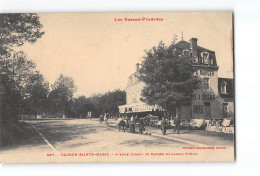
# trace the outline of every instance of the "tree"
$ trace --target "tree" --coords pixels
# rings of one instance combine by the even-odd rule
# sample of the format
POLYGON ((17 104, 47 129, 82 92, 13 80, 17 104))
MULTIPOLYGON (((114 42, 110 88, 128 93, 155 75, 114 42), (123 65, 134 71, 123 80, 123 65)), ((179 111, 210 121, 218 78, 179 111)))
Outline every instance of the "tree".
MULTIPOLYGON (((175 112, 175 110, 180 113, 180 109, 182 106, 191 105, 192 95, 193 91, 197 89, 199 85, 199 79, 193 75, 193 70, 191 58, 181 55, 177 55, 174 45, 176 40, 174 40, 168 48, 163 42, 159 42, 158 46, 153 48, 146 52, 146 54, 143 59, 142 66, 140 70, 140 79, 147 84, 146 85, 142 92, 143 99, 141 100, 151 105, 159 105, 165 109, 171 114, 175 112)), ((179 113, 178 117, 182 116, 180 114, 179 113)))
POLYGON ((85 96, 81 96, 79 97, 74 99, 73 103, 72 104, 72 110, 76 115, 78 117, 86 117, 88 114, 88 112, 93 112, 94 110, 94 106, 89 99, 88 100, 85 96))
POLYGON ((26 95, 26 85, 29 78, 32 74, 36 73, 35 66, 36 68, 35 63, 28 59, 25 53, 21 51, 17 52, 15 52, 12 54, 12 58, 4 58, 2 66, 2 73, 4 73, 6 75, 7 79, 7 85, 14 91, 18 91, 24 99, 26 95))
MULTIPOLYGON (((0 73, 3 78, 3 82, 5 86, 7 91, 5 101, 6 108, 8 112, 8 117, 13 117, 10 119, 16 119, 17 115, 21 108, 22 101, 23 101, 26 95, 24 88, 29 74, 34 70, 35 66, 30 60, 26 59, 26 55, 22 52, 15 52, 12 48, 22 46, 25 42, 34 43, 45 33, 41 31, 42 26, 39 20, 39 16, 36 14, 14 13, 16 14, 0 14, 0 73)), ((6 115, 7 120, 9 120, 6 115)))
POLYGON ((73 93, 74 94, 76 90, 76 85, 75 87, 74 81, 71 77, 65 76, 61 74, 57 80, 56 80, 52 86, 52 90, 49 95, 49 97, 48 97, 51 104, 51 108, 52 112, 57 113, 58 113, 63 116, 65 113, 70 107, 68 107, 70 101, 73 97, 73 93))
POLYGON ((49 90, 49 84, 45 81, 43 76, 34 68, 36 68, 35 63, 28 59, 25 53, 21 51, 18 52, 13 52, 11 58, 12 59, 4 59, 2 66, 3 75, 4 79, 4 83, 8 90, 7 98, 9 105, 12 117, 16 117, 20 112, 20 114, 24 113, 29 114, 36 114, 36 111, 42 109, 43 103, 47 103, 44 101, 47 99, 38 99, 41 97, 45 97, 49 90), (36 101, 39 100, 39 102, 36 101))
POLYGON ((49 83, 45 81, 44 77, 37 71, 37 72, 29 76, 26 87, 27 97, 25 101, 29 109, 31 115, 32 114, 40 114, 47 110, 48 101, 47 96, 49 92, 49 83))
POLYGON ((39 16, 37 14, 33 13, 15 13, 11 14, 0 14, 0 56, 4 55, 8 55, 12 49, 10 48, 17 46, 21 46, 26 42, 33 43, 44 34, 45 33, 41 31, 42 27, 42 26, 39 20, 39 16))
POLYGON ((91 103, 93 106, 91 110, 91 111, 94 116, 98 116, 101 114, 106 113, 110 113, 110 115, 118 115, 119 111, 118 106, 126 103, 126 93, 125 91, 117 90, 113 90, 115 91, 111 91, 104 93, 106 94, 97 94, 90 97, 88 99, 91 103))
POLYGON ((116 90, 112 92, 107 92, 105 95, 101 96, 101 99, 100 104, 104 105, 103 106, 103 110, 102 112, 110 113, 112 115, 117 115, 119 112, 118 106, 126 103, 126 95, 125 91, 117 90, 116 90))

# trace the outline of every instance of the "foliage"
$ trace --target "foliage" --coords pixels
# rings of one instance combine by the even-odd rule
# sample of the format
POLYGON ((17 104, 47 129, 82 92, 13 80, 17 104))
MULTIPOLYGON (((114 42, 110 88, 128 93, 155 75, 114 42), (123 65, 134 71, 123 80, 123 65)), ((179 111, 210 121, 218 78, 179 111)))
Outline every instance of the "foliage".
POLYGON ((73 103, 72 104, 72 111, 74 112, 77 117, 86 117, 88 114, 88 112, 93 112, 95 107, 94 106, 91 102, 89 98, 88 100, 85 96, 81 96, 79 97, 74 99, 73 103))
POLYGON ((146 83, 146 87, 143 89, 142 94, 144 98, 142 100, 147 103, 151 105, 156 104, 171 112, 176 108, 186 105, 190 105, 192 97, 193 90, 197 89, 199 85, 199 79, 193 76, 193 70, 192 65, 191 58, 176 54, 174 46, 175 42, 174 39, 172 43, 168 48, 162 41, 155 47, 146 52, 146 56, 145 54, 140 71, 141 74, 140 79, 146 83))
POLYGON ((11 59, 9 58, 5 58, 2 63, 1 68, 2 73, 4 76, 4 85, 10 90, 6 93, 10 95, 6 96, 8 97, 9 106, 12 107, 10 111, 16 111, 16 114, 21 113, 36 114, 37 111, 44 109, 47 100, 47 96, 49 89, 48 82, 45 81, 43 76, 35 69, 35 64, 31 60, 27 59, 27 56, 21 51, 18 52, 13 52, 11 59))
POLYGON ((97 94, 87 98, 84 96, 79 97, 74 99, 72 107, 73 112, 75 113, 77 117, 81 116, 82 117, 86 117, 87 113, 91 112, 93 117, 97 117, 101 115, 101 114, 108 113, 112 116, 117 116, 119 112, 118 106, 126 103, 126 95, 125 91, 117 90, 113 90, 115 91, 111 91, 104 93, 106 94, 97 94))
POLYGON ((22 46, 25 42, 34 43, 45 33, 41 31, 43 26, 40 23, 38 14, 28 14, 16 13, 14 14, 0 14, 0 73, 3 78, 3 83, 6 88, 5 108, 6 112, 5 118, 17 119, 17 115, 25 108, 25 101, 31 93, 25 88, 30 84, 28 81, 31 75, 36 73, 35 64, 31 61, 27 59, 25 53, 21 52, 23 51, 17 52, 14 51, 14 47, 22 46))
POLYGON ((2 73, 7 75, 8 81, 8 86, 14 91, 19 91, 22 97, 25 98, 26 94, 26 88, 27 80, 29 79, 30 75, 35 73, 36 72, 35 68, 35 64, 30 60, 27 59, 27 57, 24 52, 20 51, 21 52, 14 52, 12 56, 12 58, 7 58, 3 60, 1 69, 2 73))
POLYGON ((112 92, 108 92, 101 96, 99 100, 98 107, 99 105, 99 113, 109 113, 113 115, 117 115, 119 111, 118 108, 119 105, 122 105, 126 103, 126 95, 125 91, 117 90, 116 90, 112 92))
POLYGON ((21 46, 26 42, 32 43, 36 42, 38 38, 42 38, 40 37, 45 33, 41 31, 42 27, 42 26, 39 20, 39 16, 37 14, 31 13, 14 13, 12 14, 0 14, 0 56, 9 54, 11 48, 17 46, 21 46))
POLYGON ((48 97, 49 89, 49 83, 45 81, 43 75, 42 75, 38 72, 35 73, 30 75, 27 81, 26 89, 27 95, 27 97, 25 101, 31 113, 29 114, 40 114, 45 111, 47 110, 48 102, 47 95, 48 97))
POLYGON ((74 92, 76 91, 76 87, 74 83, 74 81, 71 77, 65 76, 61 74, 51 87, 52 87, 52 90, 49 95, 50 108, 52 112, 61 114, 62 115, 64 114, 69 104, 69 102, 73 97, 74 92))

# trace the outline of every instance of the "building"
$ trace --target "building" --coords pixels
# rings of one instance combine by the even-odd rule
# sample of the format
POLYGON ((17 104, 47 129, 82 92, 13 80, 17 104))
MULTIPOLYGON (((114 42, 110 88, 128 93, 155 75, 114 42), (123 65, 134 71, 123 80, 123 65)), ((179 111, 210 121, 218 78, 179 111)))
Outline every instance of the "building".
POLYGON ((126 105, 123 105, 119 106, 119 110, 120 114, 134 114, 140 116, 144 116, 148 114, 157 115, 158 115, 163 112, 163 109, 160 107, 156 105, 150 106, 152 105, 147 105, 147 104, 141 101, 142 96, 141 94, 143 89, 145 85, 145 83, 139 80, 138 77, 140 75, 139 70, 139 65, 137 62, 136 67, 136 72, 129 76, 128 79, 126 90, 126 105))
MULTIPOLYGON (((175 52, 180 55, 185 55, 191 57, 193 62, 194 72, 194 76, 198 76, 201 80, 200 88, 196 90, 192 96, 191 106, 182 107, 181 112, 182 119, 218 119, 230 117, 234 117, 234 88, 233 79, 223 78, 218 78, 218 68, 215 52, 197 45, 197 38, 191 38, 189 42, 183 40, 175 44, 175 52)), ((151 106, 146 104, 141 101, 142 95, 141 97, 142 90, 146 84, 138 79, 139 71, 139 63, 136 66, 136 72, 129 76, 127 85, 126 90, 126 105, 119 106, 119 112, 129 114, 137 114, 141 116, 149 114, 155 115, 159 115, 163 114, 163 109, 157 105, 151 106)))

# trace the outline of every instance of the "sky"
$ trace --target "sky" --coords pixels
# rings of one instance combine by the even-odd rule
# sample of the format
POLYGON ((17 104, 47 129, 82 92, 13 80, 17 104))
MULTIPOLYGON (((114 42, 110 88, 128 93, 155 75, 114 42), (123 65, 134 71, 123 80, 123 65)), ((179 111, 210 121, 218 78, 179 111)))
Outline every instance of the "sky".
POLYGON ((40 13, 40 21, 43 26, 44 35, 35 44, 25 44, 22 48, 27 54, 28 59, 33 60, 36 64, 37 68, 51 84, 62 74, 69 76, 73 78, 77 87, 76 97, 81 95, 90 96, 94 94, 101 93, 118 89, 124 90, 126 86, 128 76, 135 72, 136 63, 141 63, 142 58, 145 54, 144 50, 149 49, 158 44, 161 39, 168 46, 176 33, 181 41, 181 33, 183 33, 183 39, 186 41, 193 37, 198 38, 198 45, 211 50, 215 51, 219 69, 218 73, 219 77, 233 78, 233 53, 232 16, 232 12, 180 12, 170 13, 164 12, 162 13, 40 13), (162 18, 164 21, 124 21, 124 18, 162 18), (115 21, 115 19, 123 19, 123 21, 115 21))

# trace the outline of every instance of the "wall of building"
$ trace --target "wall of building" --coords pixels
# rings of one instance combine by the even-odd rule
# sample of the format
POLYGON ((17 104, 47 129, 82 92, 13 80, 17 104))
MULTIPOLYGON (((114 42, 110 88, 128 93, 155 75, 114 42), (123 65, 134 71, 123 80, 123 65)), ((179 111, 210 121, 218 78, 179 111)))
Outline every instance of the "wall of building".
POLYGON ((135 84, 134 84, 131 86, 126 88, 126 104, 129 104, 141 102, 140 98, 142 97, 141 92, 142 94, 142 89, 144 88, 145 84, 144 82, 139 82, 135 84))

